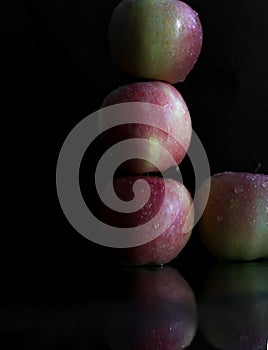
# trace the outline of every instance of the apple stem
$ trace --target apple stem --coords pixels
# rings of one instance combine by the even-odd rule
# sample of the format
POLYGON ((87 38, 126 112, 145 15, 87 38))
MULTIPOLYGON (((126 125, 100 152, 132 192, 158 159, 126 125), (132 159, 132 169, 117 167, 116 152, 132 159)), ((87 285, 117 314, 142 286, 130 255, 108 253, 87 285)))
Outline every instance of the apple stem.
POLYGON ((258 173, 258 172, 260 169, 262 165, 260 162, 258 162, 256 167, 254 171, 254 173, 258 173))

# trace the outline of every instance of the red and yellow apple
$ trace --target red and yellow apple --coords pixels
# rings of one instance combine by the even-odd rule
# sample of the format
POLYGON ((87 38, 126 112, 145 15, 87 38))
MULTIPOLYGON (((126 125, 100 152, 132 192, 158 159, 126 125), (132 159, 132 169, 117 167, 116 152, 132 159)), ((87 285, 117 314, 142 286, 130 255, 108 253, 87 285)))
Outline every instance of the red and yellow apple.
POLYGON ((191 343, 195 335, 197 327, 197 308, 195 298, 190 286, 180 274, 174 269, 169 267, 148 269, 142 268, 128 269, 124 271, 121 283, 116 288, 124 291, 123 295, 110 308, 106 306, 106 313, 103 330, 104 330, 104 337, 111 349, 118 350, 147 350, 164 349, 166 350, 183 349, 191 343))
MULTIPOLYGON (((105 223, 111 226, 126 228, 134 228, 132 235, 136 235, 142 239, 148 236, 147 243, 139 243, 138 238, 136 245, 126 247, 114 248, 115 257, 127 265, 159 265, 168 263, 177 256, 187 243, 191 235, 194 218, 194 214, 191 195, 184 185, 173 179, 165 179, 158 177, 138 176, 115 178, 113 184, 116 195, 125 203, 133 199, 134 196, 133 187, 137 180, 145 180, 149 187, 150 192, 148 201, 137 210, 133 212, 126 213, 112 210, 113 202, 109 206, 102 206, 100 210, 100 219, 105 223)), ((135 195, 136 203, 142 203, 144 194, 144 188, 136 186, 135 195)), ((126 231, 126 235, 130 234, 126 231)))
MULTIPOLYGON (((153 81, 149 82, 139 82, 121 86, 109 94, 104 100, 101 107, 107 107, 113 105, 129 103, 140 102, 140 105, 136 104, 138 109, 136 114, 140 114, 141 122, 137 123, 131 121, 108 130, 103 138, 106 147, 109 147, 117 142, 133 138, 144 139, 147 141, 146 146, 141 142, 135 146, 141 158, 137 158, 129 160, 122 165, 123 169, 131 174, 140 174, 155 171, 162 171, 181 162, 185 156, 190 144, 192 130, 190 114, 186 104, 183 98, 176 88, 169 84, 158 81, 153 81), (165 149, 169 155, 173 156, 172 160, 161 151, 161 147, 165 149), (153 164, 157 160, 158 168, 153 164), (145 103, 148 108, 143 110, 145 103)), ((101 118, 100 112, 100 125, 105 123, 101 118)), ((134 108, 132 103, 129 108, 134 108)))
POLYGON ((198 225, 201 238, 209 250, 216 256, 223 259, 238 260, 252 260, 264 257, 268 257, 268 175, 230 172, 226 172, 213 175, 209 180, 204 182, 199 191, 198 197, 202 199, 202 194, 211 179, 211 184, 209 198, 204 212, 198 225))
POLYGON ((205 279, 199 299, 199 322, 201 331, 210 344, 217 349, 239 350, 266 349, 268 337, 268 264, 264 262, 237 263, 222 263, 214 266, 205 279))
POLYGON ((202 47, 202 27, 198 15, 190 6, 183 2, 178 0, 124 0, 115 8, 110 22, 109 33, 109 42, 111 54, 115 63, 122 72, 128 75, 144 79, 160 80, 168 82, 172 84, 183 81, 188 74, 192 69, 198 58, 202 47))

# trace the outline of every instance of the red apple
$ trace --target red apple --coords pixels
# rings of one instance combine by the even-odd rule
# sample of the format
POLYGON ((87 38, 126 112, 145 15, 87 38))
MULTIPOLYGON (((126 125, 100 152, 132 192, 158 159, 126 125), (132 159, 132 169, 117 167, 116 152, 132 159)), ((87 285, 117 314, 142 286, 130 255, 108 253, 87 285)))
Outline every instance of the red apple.
POLYGON ((178 0, 123 0, 116 8, 113 13, 110 23, 109 32, 109 41, 111 54, 115 63, 121 71, 128 75, 145 79, 160 80, 173 84, 184 80, 187 75, 192 69, 198 58, 201 50, 202 42, 202 28, 198 15, 190 6, 183 2, 178 0))
MULTIPOLYGON (((219 258, 235 260, 251 260, 263 257, 268 257, 268 175, 228 172, 213 175, 211 178, 211 187, 207 205, 199 223, 199 229, 201 237, 204 243, 211 252, 219 258)), ((206 180, 200 189, 198 197, 202 198, 202 192, 208 184, 206 180)))
POLYGON ((230 264, 219 264, 213 267, 204 281, 201 294, 199 298, 199 318, 200 330, 206 338, 216 349, 235 350, 241 350, 266 349, 268 337, 268 277, 268 264, 264 262, 262 263, 236 263, 230 264))
POLYGON ((182 349, 189 345, 192 341, 196 332, 197 326, 197 308, 195 298, 190 286, 179 273, 175 269, 168 267, 162 268, 145 269, 145 268, 128 269, 124 271, 122 282, 115 288, 125 291, 119 302, 117 300, 110 309, 106 306, 107 314, 104 323, 104 336, 111 349, 118 350, 150 350, 161 349, 165 350, 182 349))
MULTIPOLYGON (((107 146, 123 140, 134 138, 142 138, 147 141, 146 146, 140 142, 136 147, 139 152, 141 158, 127 161, 123 166, 124 170, 132 174, 143 173, 166 170, 170 167, 180 163, 185 156, 190 143, 192 130, 190 114, 186 104, 181 95, 172 85, 163 82, 155 81, 150 82, 141 82, 124 85, 113 91, 103 100, 102 107, 131 102, 141 102, 137 113, 141 115, 142 123, 127 123, 110 129, 103 139, 107 146), (175 159, 171 160, 162 152, 160 147, 162 147, 175 159), (147 110, 141 110, 145 104, 152 109, 147 110), (151 125, 156 122, 156 125, 163 126, 162 129, 151 125), (153 164, 157 161, 158 167, 153 164)), ((106 122, 101 120, 101 113, 100 116, 100 125, 106 122)), ((134 108, 132 103, 129 108, 134 108)))
MULTIPOLYGON (((102 207, 101 212, 100 219, 108 225, 125 228, 134 228, 132 235, 136 235, 135 239, 136 244, 128 248, 120 248, 113 250, 118 258, 118 255, 124 264, 136 265, 157 264, 155 265, 165 264, 174 259, 185 246, 191 235, 194 217, 191 195, 183 184, 171 179, 165 179, 157 177, 142 176, 136 177, 131 176, 114 179, 114 191, 124 204, 133 199, 133 189, 134 183, 138 180, 145 180, 149 188, 150 192, 148 201, 143 205, 144 189, 136 186, 135 197, 136 203, 140 204, 139 209, 129 213, 125 213, 112 210, 107 207, 102 207), (140 243, 146 236, 146 243, 140 243)), ((128 237, 131 241, 132 236, 128 237)))

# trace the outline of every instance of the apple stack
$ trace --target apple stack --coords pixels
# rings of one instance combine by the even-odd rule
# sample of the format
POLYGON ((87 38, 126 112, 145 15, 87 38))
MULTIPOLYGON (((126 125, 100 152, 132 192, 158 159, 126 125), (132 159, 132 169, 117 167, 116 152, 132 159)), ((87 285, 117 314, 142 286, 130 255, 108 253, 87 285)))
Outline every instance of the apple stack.
MULTIPOLYGON (((199 56, 202 44, 202 28, 198 15, 190 6, 179 0, 124 0, 115 8, 110 22, 109 33, 109 42, 112 58, 119 71, 137 81, 119 87, 108 95, 103 101, 102 108, 114 105, 137 102, 150 105, 155 112, 147 114, 142 123, 137 122, 124 124, 110 130, 104 138, 106 145, 134 138, 142 141, 136 144, 137 157, 124 162, 121 167, 127 175, 115 178, 113 184, 116 193, 121 200, 128 201, 133 199, 133 186, 138 183, 137 180, 145 180, 150 187, 150 198, 142 208, 129 214, 113 211, 107 208, 103 211, 103 218, 106 223, 114 226, 138 228, 146 223, 149 231, 153 234, 164 225, 165 229, 153 239, 149 239, 145 244, 119 249, 124 263, 137 265, 154 264, 164 264, 176 257, 186 244, 190 237, 194 220, 194 215, 191 195, 182 183, 151 174, 157 172, 161 172, 180 163, 186 155, 191 139, 192 128, 190 114, 184 99, 173 84, 184 81, 187 75, 191 71, 199 56), (168 153, 169 157, 163 155, 163 148, 168 153), (152 219, 157 215, 157 220, 152 219)), ((136 185, 135 198, 141 196, 143 192, 136 185)))

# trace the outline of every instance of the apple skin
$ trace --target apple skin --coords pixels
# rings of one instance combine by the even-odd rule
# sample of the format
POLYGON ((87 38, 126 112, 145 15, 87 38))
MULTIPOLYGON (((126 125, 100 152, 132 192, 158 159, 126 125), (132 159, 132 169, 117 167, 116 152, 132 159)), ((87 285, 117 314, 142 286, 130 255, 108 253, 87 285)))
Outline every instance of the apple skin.
MULTIPOLYGON (((227 172, 216 174, 211 177, 211 185, 209 197, 207 205, 198 225, 201 238, 209 250, 218 258, 230 260, 254 260, 259 258, 268 257, 268 175, 244 173, 240 172, 227 172)), ((198 197, 202 198, 202 192, 208 184, 208 180, 203 183, 198 193, 198 197)))
POLYGON ((122 274, 121 283, 117 284, 116 288, 124 291, 111 307, 105 307, 108 311, 105 317, 105 323, 103 327, 104 338, 111 349, 118 350, 153 350, 158 349, 164 350, 183 349, 191 343, 195 335, 197 328, 197 307, 195 297, 191 288, 184 278, 174 268, 168 267, 161 268, 130 268, 125 270, 122 274))
MULTIPOLYGON (((136 227, 139 231, 139 226, 149 222, 159 213, 159 219, 155 222, 150 223, 149 228, 149 234, 158 230, 162 222, 167 222, 168 228, 158 236, 147 243, 128 248, 114 248, 114 255, 117 260, 126 265, 160 265, 168 263, 177 256, 189 240, 192 230, 194 218, 194 212, 192 204, 192 199, 190 194, 184 185, 173 179, 164 179, 159 177, 139 176, 128 176, 126 177, 116 178, 113 183, 115 192, 123 201, 130 201, 133 197, 133 183, 140 179, 144 179, 150 185, 150 196, 148 202, 139 210, 132 213, 121 213, 113 210, 103 205, 100 210, 100 219, 108 225, 119 227, 136 227), (164 210, 160 214, 159 210, 162 206, 164 210)), ((141 192, 134 193, 138 199, 142 196, 141 192)))
POLYGON ((181 1, 175 0, 123 0, 115 9, 111 18, 109 30, 109 44, 112 57, 119 70, 128 75, 144 79, 159 80, 174 84, 185 79, 188 74, 192 69, 198 58, 201 50, 203 37, 202 32, 202 27, 197 13, 188 5, 181 1))
POLYGON ((263 262, 239 263, 222 263, 215 265, 209 272, 203 283, 201 294, 199 297, 199 323, 201 332, 212 346, 218 349, 233 350, 241 350, 266 349, 266 344, 268 337, 268 263, 264 261, 263 262))
POLYGON ((157 120, 157 118, 161 118, 161 123, 165 124, 165 131, 150 125, 150 117, 146 114, 144 118, 148 125, 142 124, 126 124, 112 128, 110 132, 106 133, 103 139, 105 146, 109 146, 120 141, 132 138, 145 138, 148 142, 146 148, 142 149, 143 159, 135 159, 127 161, 122 165, 122 169, 131 174, 139 174, 165 170, 174 165, 160 153, 159 145, 165 148, 178 164, 182 161, 185 156, 190 144, 192 131, 191 119, 188 108, 183 98, 176 88, 167 83, 156 81, 150 82, 139 82, 121 86, 109 94, 104 100, 101 107, 130 102, 138 102, 147 103, 160 106, 159 113, 152 113, 151 119, 157 120), (153 163, 154 157, 160 161, 160 168, 156 168, 153 163), (151 162, 144 160, 153 157, 151 162))

